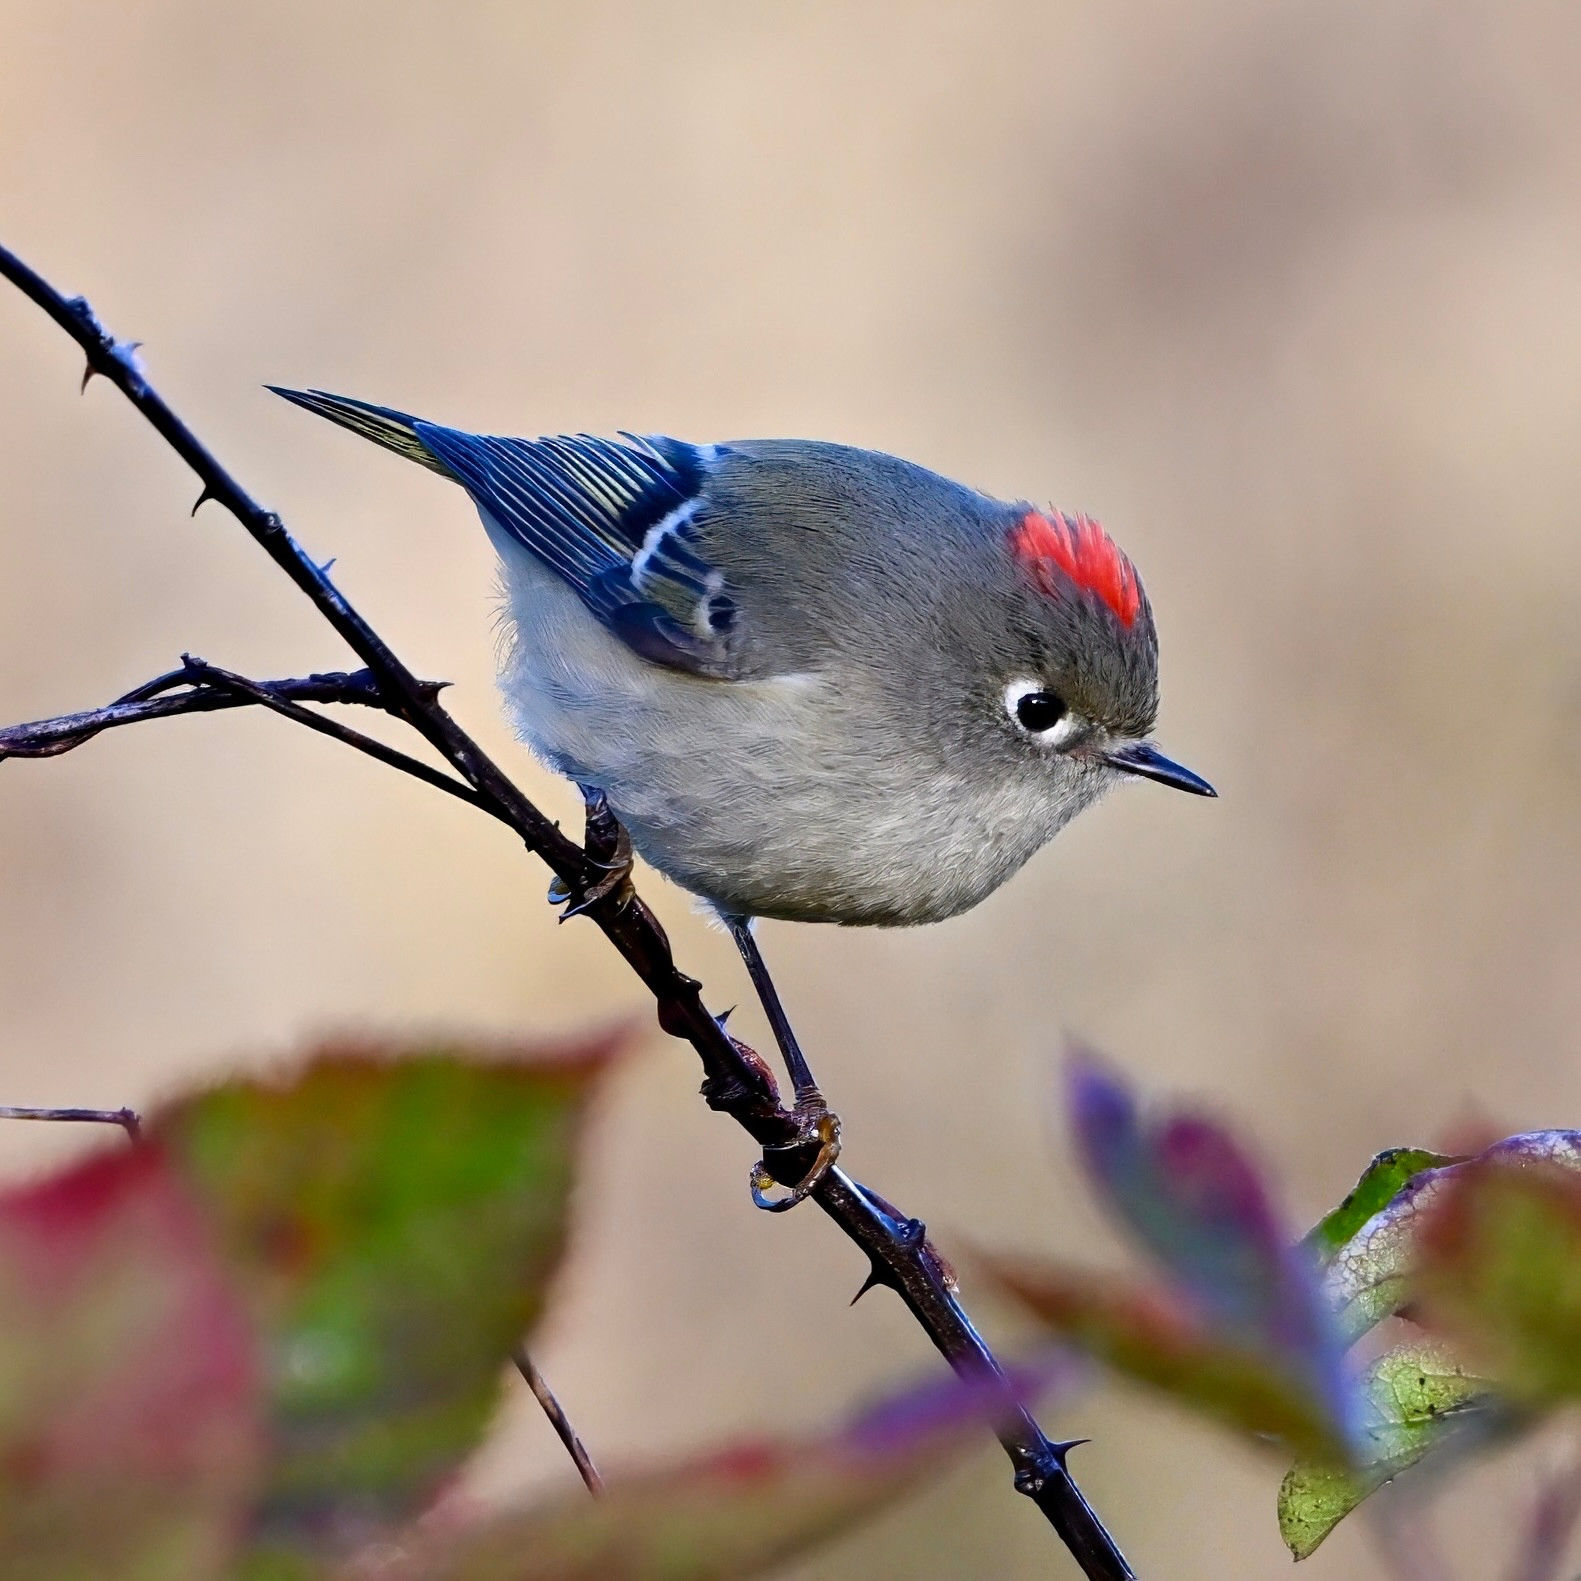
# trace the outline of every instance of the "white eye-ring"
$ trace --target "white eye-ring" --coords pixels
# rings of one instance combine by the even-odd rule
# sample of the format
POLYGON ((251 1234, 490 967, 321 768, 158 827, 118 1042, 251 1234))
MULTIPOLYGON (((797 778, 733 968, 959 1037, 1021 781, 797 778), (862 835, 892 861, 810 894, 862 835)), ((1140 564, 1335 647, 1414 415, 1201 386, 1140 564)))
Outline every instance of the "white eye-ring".
POLYGON ((1024 678, 1009 682, 1004 693, 1004 704, 1007 715, 1023 733, 1051 746, 1059 747, 1076 735, 1081 729, 1081 720, 1072 712, 1062 698, 1039 681, 1024 678))

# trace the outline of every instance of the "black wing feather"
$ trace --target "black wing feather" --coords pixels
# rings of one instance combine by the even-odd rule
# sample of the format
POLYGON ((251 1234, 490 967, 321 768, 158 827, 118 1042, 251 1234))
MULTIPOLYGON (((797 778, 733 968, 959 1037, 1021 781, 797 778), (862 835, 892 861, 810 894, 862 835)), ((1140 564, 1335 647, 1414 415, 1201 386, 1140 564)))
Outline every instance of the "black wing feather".
POLYGON ((673 439, 622 434, 619 442, 583 434, 530 440, 480 435, 423 421, 397 410, 321 392, 270 387, 283 397, 459 482, 486 513, 574 589, 591 611, 642 657, 708 677, 730 678, 737 605, 724 577, 701 548, 700 529, 706 518, 705 490, 710 452, 673 439))
POLYGON ((677 441, 608 440, 584 434, 536 440, 481 436, 418 421, 413 431, 490 516, 572 586, 594 614, 644 658, 702 675, 727 678, 732 672, 729 637, 734 628, 735 603, 720 572, 697 550, 697 519, 702 512, 706 470, 702 451, 677 441))

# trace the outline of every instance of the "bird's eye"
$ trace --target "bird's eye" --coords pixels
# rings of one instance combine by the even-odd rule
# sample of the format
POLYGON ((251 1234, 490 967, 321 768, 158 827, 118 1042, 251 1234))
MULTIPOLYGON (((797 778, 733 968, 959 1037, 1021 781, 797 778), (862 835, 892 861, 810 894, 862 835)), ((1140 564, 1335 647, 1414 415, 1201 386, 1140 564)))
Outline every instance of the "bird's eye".
POLYGON ((1063 701, 1053 693, 1041 691, 1024 694, 1016 703, 1016 719, 1023 727, 1032 733, 1041 734, 1053 728, 1065 717, 1067 710, 1063 701))
POLYGON ((1073 732, 1075 720, 1063 698, 1034 681, 1020 680, 1011 683, 1006 689, 1004 701, 1007 713, 1022 730, 1043 740, 1058 742, 1073 732))

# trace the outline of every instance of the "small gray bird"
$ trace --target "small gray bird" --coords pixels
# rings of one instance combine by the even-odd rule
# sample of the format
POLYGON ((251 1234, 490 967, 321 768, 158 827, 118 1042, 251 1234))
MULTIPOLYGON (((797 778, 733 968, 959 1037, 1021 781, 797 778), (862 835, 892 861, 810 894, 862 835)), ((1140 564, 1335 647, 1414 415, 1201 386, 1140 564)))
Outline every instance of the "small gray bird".
POLYGON ((1208 797, 1213 788, 1147 742, 1158 709, 1157 644, 1151 608, 1131 563, 1094 520, 1002 502, 889 455, 820 442, 763 440, 699 446, 664 437, 518 439, 477 435, 321 391, 275 392, 464 486, 500 557, 509 618, 500 682, 519 734, 554 770, 602 792, 648 862, 719 911, 742 949, 796 1079, 799 1100, 817 1096, 747 928, 751 917, 900 926, 941 920, 979 903, 1114 782, 1137 775, 1208 797))

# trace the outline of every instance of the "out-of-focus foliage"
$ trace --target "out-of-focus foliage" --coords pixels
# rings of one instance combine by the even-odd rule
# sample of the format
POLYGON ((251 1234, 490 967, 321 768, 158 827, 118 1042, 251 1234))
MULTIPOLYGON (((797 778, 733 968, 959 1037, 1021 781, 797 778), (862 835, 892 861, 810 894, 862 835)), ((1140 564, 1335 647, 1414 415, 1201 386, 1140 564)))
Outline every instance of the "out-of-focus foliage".
POLYGON ((1513 1135, 1471 1159, 1400 1147, 1375 1157, 1345 1201, 1293 1248, 1270 1204, 1270 1191, 1234 1141, 1214 1123, 1185 1112, 1143 1126, 1125 1086, 1082 1056, 1072 1062, 1066 1097, 1077 1146, 1097 1194, 1158 1263, 1164 1278, 1148 1285, 1007 1256, 988 1260, 1000 1284, 1065 1342, 1196 1410, 1296 1454, 1277 1499, 1280 1530, 1295 1558, 1306 1558, 1351 1509, 1401 1472, 1533 1422, 1544 1409, 1581 1396, 1581 1133, 1555 1130, 1513 1135), (1387 1318, 1409 1334, 1368 1362, 1344 1355, 1345 1349, 1387 1318))
POLYGON ((755 1442, 612 1484, 597 1503, 584 1492, 518 1509, 479 1511, 437 1496, 488 1430, 513 1348, 531 1333, 564 1246, 582 1114, 597 1078, 617 1050, 610 1038, 551 1052, 457 1046, 330 1048, 272 1081, 238 1081, 177 1100, 152 1118, 142 1143, 108 1150, 42 1184, 0 1198, 0 1581, 298 1581, 388 1574, 409 1581, 680 1581, 748 1575, 842 1529, 914 1484, 1010 1396, 957 1386, 907 1394, 840 1433, 789 1443, 755 1442))
POLYGON ((1338 1452, 1342 1427, 1304 1385, 1302 1361, 1225 1340, 1172 1290, 1071 1270, 1036 1259, 984 1258, 985 1265, 1001 1289, 1015 1298, 1059 1339, 1132 1380, 1163 1391, 1181 1403, 1251 1435, 1275 1437, 1314 1455, 1338 1452))
POLYGON ((229 1286, 191 1196, 159 1149, 146 1147, 100 1155, 43 1183, 0 1197, 0 1573, 9 1581, 173 1581, 220 1574, 229 1550, 237 1512, 262 1467, 257 1349, 242 1302, 229 1286))
POLYGON ((1352 1397, 1341 1367, 1341 1347, 1321 1300, 1313 1261, 1292 1242, 1254 1166, 1225 1130, 1200 1116, 1179 1113, 1144 1126, 1127 1088, 1095 1063, 1083 1057, 1071 1063, 1066 1094, 1081 1157, 1097 1194, 1159 1263, 1165 1276, 1159 1284, 1132 1284, 1024 1259, 992 1261, 998 1280, 1062 1339, 1129 1376, 1253 1435, 1275 1436, 1314 1455, 1343 1453, 1350 1440, 1352 1397))
POLYGON ((1577 1173, 1573 1136, 1562 1150, 1570 1165, 1562 1168, 1545 1138, 1519 1138, 1492 1150, 1450 1179, 1423 1226, 1411 1288, 1415 1315, 1477 1361, 1504 1391, 1526 1403, 1541 1406, 1581 1397, 1581 1173, 1577 1173))
POLYGON ((502 1360, 536 1320, 563 1245, 580 1113, 591 1082, 613 1052, 605 1041, 550 1062, 500 1052, 408 1049, 397 1060, 363 1051, 328 1050, 282 1083, 237 1082, 179 1101, 149 1126, 190 1180, 264 1346, 269 1427, 269 1480, 258 1518, 261 1543, 334 1553, 416 1513, 479 1441, 499 1396, 502 1360))
POLYGON ((379 1581, 719 1581, 755 1573, 849 1527, 944 1464, 960 1444, 961 1431, 1004 1402, 1005 1395, 953 1385, 895 1396, 840 1430, 800 1440, 744 1442, 675 1466, 621 1479, 596 1503, 577 1493, 461 1525, 437 1520, 403 1554, 378 1571, 379 1581))

